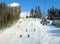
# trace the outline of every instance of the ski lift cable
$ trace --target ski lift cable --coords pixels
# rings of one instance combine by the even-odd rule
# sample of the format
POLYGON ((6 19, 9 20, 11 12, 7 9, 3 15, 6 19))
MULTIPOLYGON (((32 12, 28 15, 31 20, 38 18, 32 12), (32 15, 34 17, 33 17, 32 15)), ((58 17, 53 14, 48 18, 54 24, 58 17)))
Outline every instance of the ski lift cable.
MULTIPOLYGON (((44 1, 44 9, 43 10, 44 10, 44 14, 45 14, 45 10, 46 10, 46 3, 47 3, 47 0, 43 0, 44 1)), ((50 0, 50 3, 52 4, 53 7, 55 5, 55 0, 53 0, 53 3, 51 3, 52 2, 52 0, 50 0)))
POLYGON ((53 7, 55 4, 55 0, 53 0, 53 7))
MULTIPOLYGON (((44 10, 45 12, 47 0, 44 0, 44 10)), ((51 3, 53 7, 55 4, 55 0, 53 0, 53 3, 51 3)), ((52 0, 49 1, 52 2, 52 0)))
POLYGON ((46 8, 46 0, 44 0, 44 11, 46 8))
POLYGON ((44 7, 43 8, 43 18, 45 14, 46 4, 46 0, 43 0, 44 7))
MULTIPOLYGON (((44 10, 45 12, 47 0, 44 0, 44 10)), ((55 4, 55 0, 52 1, 54 2, 50 4, 52 4, 53 7, 55 4)), ((49 0, 51 1, 53 0, 51 0, 49 0)))

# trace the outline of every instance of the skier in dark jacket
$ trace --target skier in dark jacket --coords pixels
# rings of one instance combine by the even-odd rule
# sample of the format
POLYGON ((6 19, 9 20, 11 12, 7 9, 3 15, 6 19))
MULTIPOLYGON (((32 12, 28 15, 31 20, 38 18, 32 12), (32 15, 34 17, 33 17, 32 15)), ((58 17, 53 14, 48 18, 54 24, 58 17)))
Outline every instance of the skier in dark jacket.
POLYGON ((30 37, 29 33, 28 35, 27 35, 29 39, 30 37))
POLYGON ((20 35, 20 39, 22 37, 21 33, 20 35))

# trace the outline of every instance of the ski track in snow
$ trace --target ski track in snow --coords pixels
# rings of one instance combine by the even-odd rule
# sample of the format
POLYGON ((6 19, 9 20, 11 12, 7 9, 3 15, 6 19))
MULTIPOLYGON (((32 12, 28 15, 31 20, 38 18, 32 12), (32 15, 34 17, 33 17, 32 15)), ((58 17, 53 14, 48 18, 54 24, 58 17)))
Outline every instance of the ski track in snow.
POLYGON ((11 27, 7 29, 6 30, 6 31, 1 34, 0 35, 0 44, 60 44, 60 37, 53 36, 47 32, 50 30, 52 30, 50 26, 48 26, 44 25, 44 27, 41 23, 40 25, 40 19, 35 18, 37 19, 30 18, 26 19, 28 18, 21 18, 16 24, 11 27), (30 37, 29 39, 27 35, 28 35, 29 33, 30 37), (20 35, 22 35, 22 37, 20 39, 20 35), (27 28, 27 33, 26 31, 27 28), (35 28, 35 32, 34 30, 35 28))

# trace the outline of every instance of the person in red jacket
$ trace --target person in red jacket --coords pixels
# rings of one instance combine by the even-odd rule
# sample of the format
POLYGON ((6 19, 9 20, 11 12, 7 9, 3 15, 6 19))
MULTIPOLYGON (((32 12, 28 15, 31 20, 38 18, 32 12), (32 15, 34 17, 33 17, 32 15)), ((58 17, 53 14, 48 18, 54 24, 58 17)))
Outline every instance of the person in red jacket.
POLYGON ((43 26, 44 25, 46 24, 47 26, 47 18, 46 18, 42 19, 43 26))
POLYGON ((47 26, 47 18, 45 18, 45 21, 44 21, 47 26))

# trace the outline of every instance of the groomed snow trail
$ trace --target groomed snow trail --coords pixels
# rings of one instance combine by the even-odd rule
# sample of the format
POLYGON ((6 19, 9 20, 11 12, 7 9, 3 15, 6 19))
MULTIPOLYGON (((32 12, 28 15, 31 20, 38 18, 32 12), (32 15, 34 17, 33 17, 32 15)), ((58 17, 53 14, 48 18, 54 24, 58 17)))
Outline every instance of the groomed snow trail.
POLYGON ((0 35, 0 44, 60 44, 60 37, 53 36, 47 32, 50 30, 52 30, 51 27, 44 25, 44 26, 41 24, 40 23, 41 20, 36 18, 37 19, 31 18, 26 19, 28 18, 21 18, 16 24, 11 27, 7 29, 6 30, 6 31, 1 34, 0 35), (19 36, 22 35, 22 37, 19 36), (27 36, 30 35, 30 37, 27 36), (26 31, 27 29, 27 33, 26 31))

